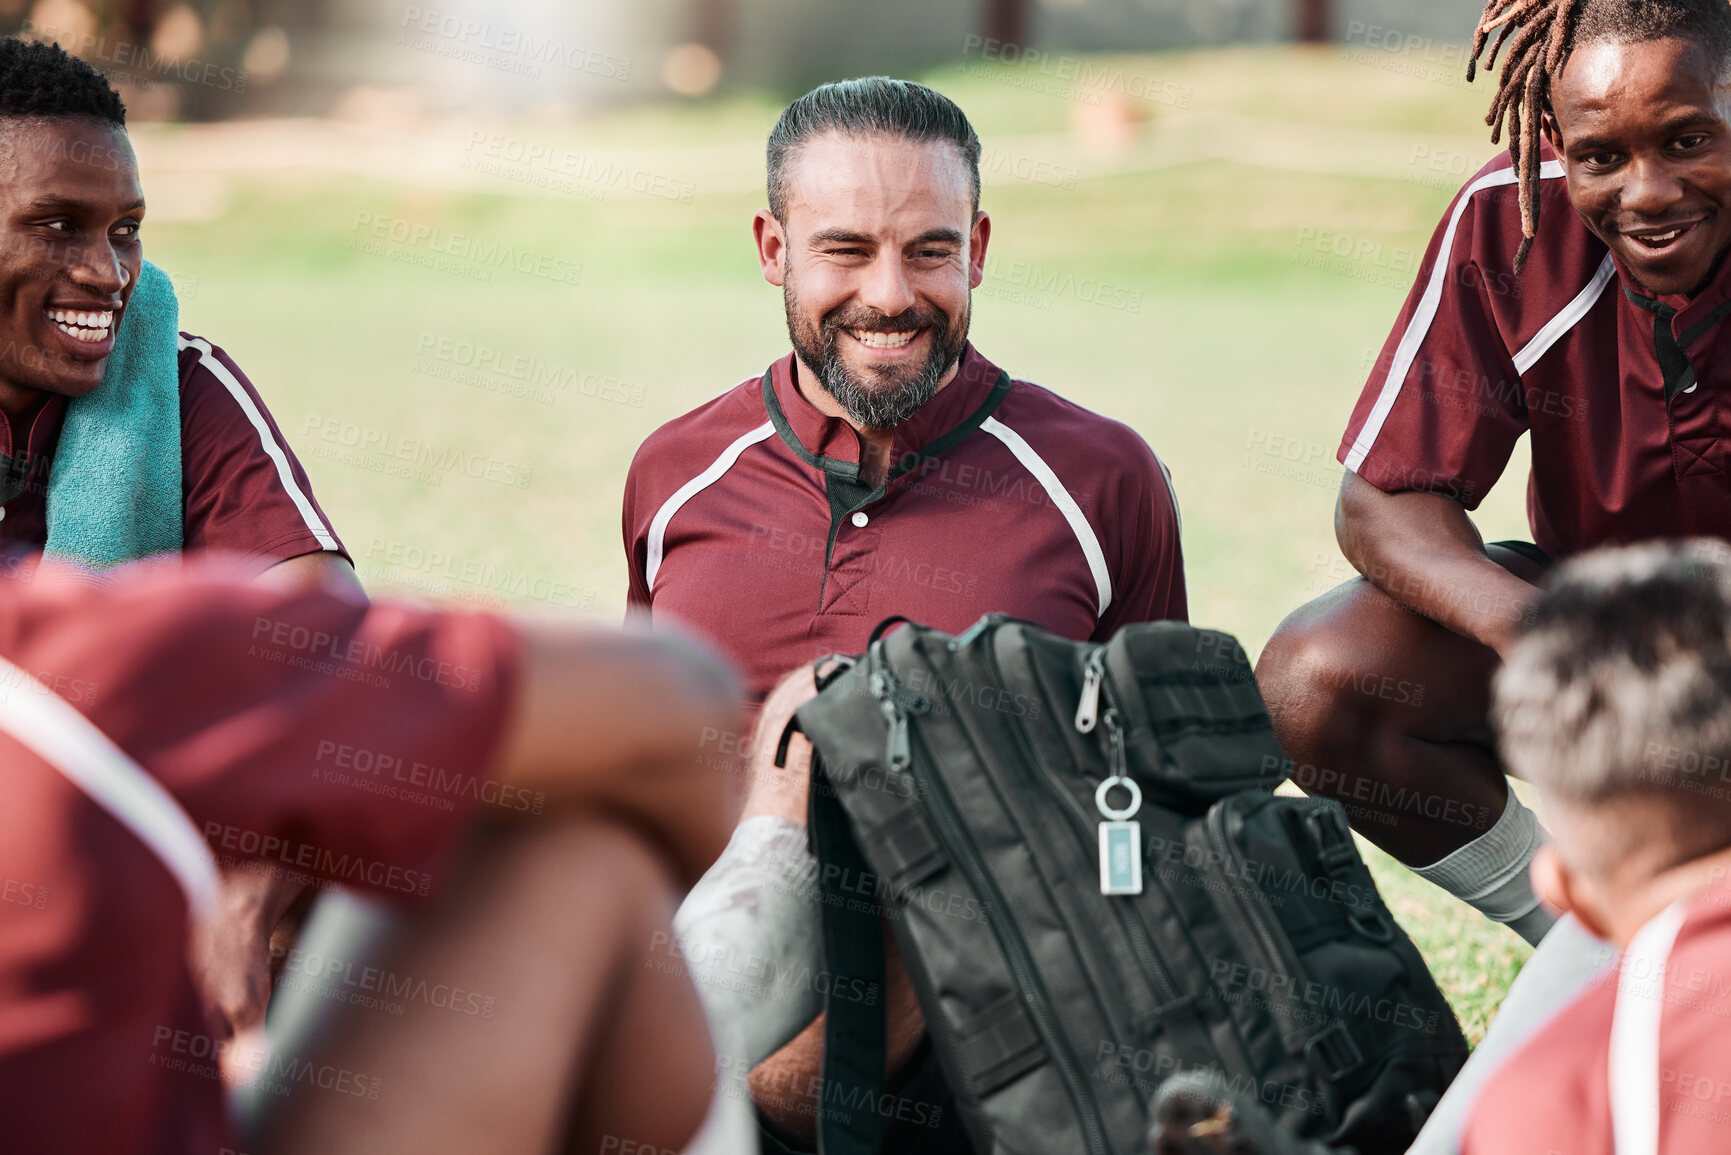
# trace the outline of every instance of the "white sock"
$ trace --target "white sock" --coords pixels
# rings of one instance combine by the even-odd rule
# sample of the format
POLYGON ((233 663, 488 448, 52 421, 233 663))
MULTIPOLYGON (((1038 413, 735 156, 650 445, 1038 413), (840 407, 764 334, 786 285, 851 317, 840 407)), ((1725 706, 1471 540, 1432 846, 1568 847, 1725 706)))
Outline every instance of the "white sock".
POLYGON ((759 1152, 757 1119, 748 1096, 731 1091, 725 1083, 719 1083, 708 1115, 699 1132, 683 1147, 683 1155, 755 1155, 759 1152))
POLYGON ((1468 903, 1495 921, 1508 925, 1529 942, 1536 945, 1556 919, 1543 908, 1532 888, 1528 869, 1535 852, 1548 839, 1533 812, 1510 790, 1502 816, 1484 834, 1432 865, 1411 868, 1415 873, 1468 903))
POLYGON ((821 899, 815 859, 808 850, 806 826, 780 817, 761 815, 741 821, 725 851, 689 894, 673 919, 681 965, 692 979, 706 1008, 723 1066, 748 1071, 806 1027, 822 1009, 824 984, 821 932, 821 899))

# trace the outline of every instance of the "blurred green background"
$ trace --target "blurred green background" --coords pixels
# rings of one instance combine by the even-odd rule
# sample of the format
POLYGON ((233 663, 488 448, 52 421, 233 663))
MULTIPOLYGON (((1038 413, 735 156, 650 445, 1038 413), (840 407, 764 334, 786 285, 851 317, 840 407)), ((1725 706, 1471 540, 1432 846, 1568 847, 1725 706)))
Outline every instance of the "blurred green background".
MULTIPOLYGON (((227 348, 267 399, 370 588, 618 619, 625 604, 620 499, 630 455, 652 429, 762 369, 787 347, 781 299, 757 272, 748 223, 761 203, 762 144, 781 99, 737 92, 701 104, 648 104, 573 120, 412 120, 382 106, 341 120, 140 126, 135 133, 151 203, 146 252, 181 281, 184 326, 227 348), (439 455, 496 462, 493 481, 454 470, 398 477, 395 454, 411 439, 439 455)), ((1491 93, 1417 56, 1370 55, 1343 46, 1234 48, 1142 57, 1087 57, 1094 85, 974 58, 920 77, 957 99, 986 145, 984 206, 995 218, 988 279, 974 299, 974 341, 999 364, 1138 428, 1171 468, 1181 501, 1193 621, 1234 632, 1255 653, 1286 612, 1348 576, 1332 536, 1336 446, 1353 401, 1390 328, 1432 229, 1458 186, 1494 153, 1480 122, 1491 93)), ((1395 911, 1419 941, 1475 1040, 1526 952, 1517 939, 1380 858, 1376 867, 1395 911)), ((1477 515, 1486 537, 1525 537, 1522 459, 1477 515)))

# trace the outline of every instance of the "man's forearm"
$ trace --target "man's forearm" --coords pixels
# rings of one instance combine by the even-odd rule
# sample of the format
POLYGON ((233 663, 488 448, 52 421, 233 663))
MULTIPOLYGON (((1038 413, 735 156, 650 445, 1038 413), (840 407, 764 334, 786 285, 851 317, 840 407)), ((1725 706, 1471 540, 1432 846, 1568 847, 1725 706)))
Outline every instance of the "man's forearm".
POLYGON ((1348 560, 1372 583, 1402 605, 1462 635, 1473 638, 1501 653, 1538 590, 1491 559, 1465 510, 1447 498, 1425 493, 1385 494, 1349 473, 1343 481, 1337 516, 1337 537, 1348 560))
POLYGON ((762 815, 742 821, 723 855, 685 899, 674 920, 686 964, 710 1013, 720 1050, 745 1070, 755 1066, 790 1040, 822 1010, 823 997, 813 978, 825 970, 821 938, 821 894, 817 882, 817 863, 809 851, 805 826, 778 817, 762 815), (740 960, 751 960, 741 973, 740 960))
POLYGON ((1461 635, 1472 638, 1501 653, 1513 636, 1513 631, 1538 590, 1507 571, 1480 551, 1472 558, 1454 556, 1453 551, 1438 551, 1437 556, 1399 559, 1371 557, 1363 563, 1353 559, 1365 576, 1397 602, 1461 635))

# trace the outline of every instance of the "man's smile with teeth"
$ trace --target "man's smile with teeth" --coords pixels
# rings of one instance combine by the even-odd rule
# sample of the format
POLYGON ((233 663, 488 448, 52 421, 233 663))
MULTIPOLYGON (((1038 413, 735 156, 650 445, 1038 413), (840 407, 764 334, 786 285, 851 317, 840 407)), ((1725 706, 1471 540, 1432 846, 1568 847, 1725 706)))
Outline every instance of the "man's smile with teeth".
POLYGON ((918 335, 919 330, 888 333, 884 332, 848 329, 850 336, 868 347, 886 349, 900 348, 911 342, 918 335))
POLYGON ((1655 250, 1664 248, 1693 230, 1699 222, 1691 222, 1660 233, 1641 234, 1625 233, 1628 237, 1644 247, 1655 250))
POLYGON ((48 309, 47 315, 62 331, 77 340, 94 343, 104 340, 110 333, 114 315, 114 310, 78 311, 62 309, 48 309))

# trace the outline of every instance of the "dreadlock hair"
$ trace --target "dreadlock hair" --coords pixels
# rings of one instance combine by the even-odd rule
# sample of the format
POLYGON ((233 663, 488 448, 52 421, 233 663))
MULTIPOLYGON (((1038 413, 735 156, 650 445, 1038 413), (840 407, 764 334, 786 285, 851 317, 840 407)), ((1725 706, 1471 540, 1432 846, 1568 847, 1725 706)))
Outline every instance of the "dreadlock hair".
POLYGON ((0 118, 89 117, 122 129, 126 123, 124 103, 99 71, 83 60, 69 54, 57 44, 7 37, 0 40, 0 118))
POLYGON ((1466 78, 1472 82, 1491 33, 1498 33, 1483 66, 1491 70, 1506 44, 1508 49, 1486 123, 1492 127, 1493 145, 1506 129, 1510 154, 1516 168, 1523 237, 1514 261, 1514 272, 1522 272, 1536 233, 1538 218, 1540 119, 1550 108, 1550 88, 1576 47, 1596 42, 1641 43, 1672 37, 1690 38, 1705 48, 1722 71, 1731 59, 1731 4, 1726 0, 1488 0, 1472 41, 1466 78))

